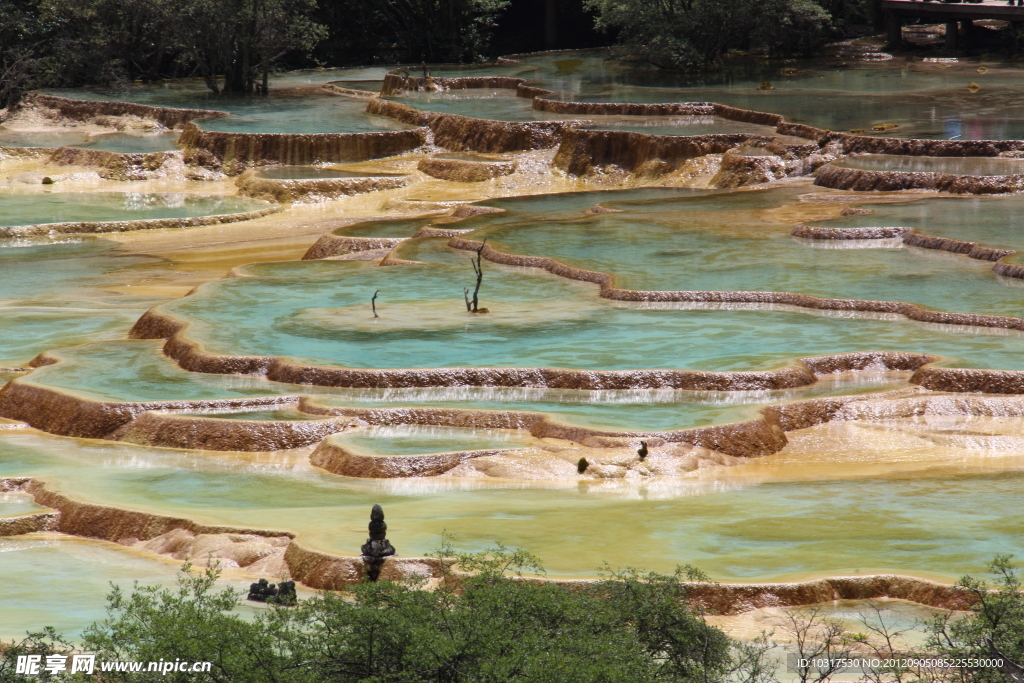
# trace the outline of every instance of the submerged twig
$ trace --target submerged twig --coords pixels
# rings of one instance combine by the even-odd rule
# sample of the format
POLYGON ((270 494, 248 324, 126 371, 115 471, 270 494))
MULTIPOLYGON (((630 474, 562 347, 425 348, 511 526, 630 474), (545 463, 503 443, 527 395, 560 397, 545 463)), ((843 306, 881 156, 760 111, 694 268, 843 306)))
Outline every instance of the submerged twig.
POLYGON ((380 318, 376 311, 375 305, 375 301, 379 293, 379 290, 375 290, 375 292, 371 300, 371 305, 373 313, 374 318, 380 318))

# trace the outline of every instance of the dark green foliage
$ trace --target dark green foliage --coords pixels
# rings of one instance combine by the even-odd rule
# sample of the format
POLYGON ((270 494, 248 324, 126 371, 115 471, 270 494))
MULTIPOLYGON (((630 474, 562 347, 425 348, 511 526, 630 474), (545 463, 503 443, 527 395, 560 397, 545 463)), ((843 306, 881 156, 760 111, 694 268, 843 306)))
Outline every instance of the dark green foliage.
MULTIPOLYGON (((1024 596, 1021 592, 1021 581, 1008 556, 999 555, 989 567, 996 581, 990 583, 966 576, 958 583, 977 598, 972 617, 957 620, 952 614, 939 615, 931 624, 931 637, 928 643, 929 650, 954 658, 990 659, 996 656, 989 644, 993 644, 1000 654, 1018 664, 1024 663, 1024 596)), ((973 683, 1007 683, 1008 677, 997 669, 989 667, 958 672, 957 680, 973 683)))
POLYGON ((230 589, 214 591, 218 571, 210 570, 193 576, 187 563, 176 589, 136 585, 129 596, 116 586, 108 597, 110 618, 89 628, 84 635, 85 650, 98 653, 99 659, 146 662, 163 660, 212 661, 212 671, 207 674, 172 672, 165 676, 160 673, 104 673, 105 680, 138 682, 159 681, 222 681, 226 682, 271 681, 266 672, 282 667, 283 660, 272 630, 262 621, 247 621, 230 612, 239 602, 241 593, 230 589))
POLYGON ((485 59, 495 22, 509 0, 323 0, 319 5, 315 0, 0 0, 0 108, 17 99, 25 88, 38 85, 71 87, 99 84, 109 85, 200 75, 211 91, 249 94, 265 91, 268 74, 276 69, 328 62, 332 65, 407 62, 479 62, 485 59))
POLYGON ((36 76, 41 66, 38 58, 46 32, 39 19, 36 7, 32 0, 0 0, 0 109, 17 104, 24 92, 32 87, 36 76))
POLYGON ((251 93, 261 89, 267 75, 285 55, 310 51, 326 34, 325 28, 311 19, 317 0, 41 0, 37 3, 21 0, 0 0, 0 53, 7 64, 12 49, 31 54, 36 60, 29 69, 38 85, 65 86, 124 83, 139 79, 147 81, 200 74, 213 92, 251 93))
POLYGON ((714 65, 726 51, 732 49, 756 50, 774 54, 808 53, 824 43, 831 25, 831 18, 823 8, 811 0, 587 0, 588 7, 597 13, 598 27, 620 29, 619 38, 622 43, 639 51, 648 61, 663 68, 680 69, 699 69, 714 65))
POLYGON ((495 24, 509 0, 336 0, 321 3, 317 17, 330 29, 330 36, 317 51, 318 56, 332 64, 403 63, 468 63, 484 61, 494 56, 489 47, 495 24))
POLYGON ((316 7, 316 0, 184 0, 175 4, 181 60, 194 65, 212 91, 218 92, 217 75, 224 74, 224 80, 221 88, 224 92, 251 93, 265 86, 268 74, 276 62, 290 52, 311 50, 326 34, 326 29, 312 20, 311 16, 316 7), (257 89, 257 78, 262 81, 257 89))
MULTIPOLYGON (((443 570, 439 584, 378 582, 361 584, 340 595, 325 593, 291 608, 273 606, 248 619, 232 611, 239 603, 239 592, 215 590, 216 570, 192 576, 187 565, 177 589, 136 587, 129 595, 115 588, 109 597, 109 619, 86 630, 84 647, 104 661, 212 661, 210 673, 102 673, 104 682, 295 683, 311 681, 383 683, 527 682, 573 683, 765 683, 765 646, 738 646, 687 607, 687 581, 705 579, 689 568, 667 576, 626 571, 592 584, 569 588, 544 581, 537 560, 525 552, 498 547, 492 552, 473 555, 456 554, 446 545, 436 556, 443 570)), ((19 651, 47 652, 68 647, 52 634, 18 645, 19 651)), ((0 665, 0 682, 22 683, 0 665)))

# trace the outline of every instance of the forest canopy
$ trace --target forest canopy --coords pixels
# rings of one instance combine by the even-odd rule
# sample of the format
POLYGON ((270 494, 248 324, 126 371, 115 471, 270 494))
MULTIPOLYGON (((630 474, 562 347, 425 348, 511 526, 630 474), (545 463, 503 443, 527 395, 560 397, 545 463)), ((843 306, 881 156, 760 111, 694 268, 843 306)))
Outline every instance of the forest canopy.
POLYGON ((494 60, 496 49, 580 48, 618 43, 651 64, 665 69, 698 70, 715 67, 727 52, 751 52, 772 56, 809 55, 852 24, 872 24, 875 0, 0 0, 0 109, 17 100, 25 89, 40 87, 80 87, 190 77, 202 78, 212 93, 257 94, 265 91, 269 73, 282 69, 373 64, 466 63, 494 60))

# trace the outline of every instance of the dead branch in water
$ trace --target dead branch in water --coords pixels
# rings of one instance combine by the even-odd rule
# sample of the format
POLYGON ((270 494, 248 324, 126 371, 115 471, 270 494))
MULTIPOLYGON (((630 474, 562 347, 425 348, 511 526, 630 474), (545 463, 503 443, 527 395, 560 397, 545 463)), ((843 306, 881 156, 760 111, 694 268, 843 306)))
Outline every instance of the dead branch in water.
POLYGON ((467 300, 467 310, 474 313, 481 312, 478 305, 478 297, 483 278, 482 269, 482 252, 486 244, 486 238, 477 250, 476 260, 471 259, 470 262, 474 270, 476 277, 476 282, 471 304, 468 299, 468 289, 464 289, 464 295, 467 300))
POLYGON ((375 290, 375 292, 371 300, 371 305, 373 312, 373 318, 380 318, 376 311, 375 305, 375 301, 379 293, 379 290, 375 290))

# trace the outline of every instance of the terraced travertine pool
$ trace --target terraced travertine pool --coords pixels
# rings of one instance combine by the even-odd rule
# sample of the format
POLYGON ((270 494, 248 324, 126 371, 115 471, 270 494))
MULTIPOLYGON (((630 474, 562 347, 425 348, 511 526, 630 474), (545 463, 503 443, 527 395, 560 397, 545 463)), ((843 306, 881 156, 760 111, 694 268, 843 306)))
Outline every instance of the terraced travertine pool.
MULTIPOLYGON (((229 165, 217 167, 215 151, 174 153, 174 168, 133 181, 103 179, 93 167, 58 168, 46 153, 0 152, 0 226, 181 218, 172 230, 0 238, 0 523, 55 509, 55 526, 0 539, 0 565, 22 598, 0 604, 0 638, 51 623, 75 637, 101 613, 107 581, 171 582, 180 559, 160 552, 157 540, 76 525, 53 505, 96 504, 98 519, 134 512, 238 530, 270 530, 331 562, 354 556, 365 539, 368 507, 381 502, 401 557, 420 557, 437 547, 444 531, 470 551, 498 541, 537 553, 553 578, 592 578, 604 563, 661 571, 689 562, 725 582, 797 581, 822 576, 893 573, 945 582, 982 569, 996 553, 1024 553, 1019 491, 1024 473, 1024 298, 1013 252, 996 264, 961 246, 911 246, 898 236, 881 239, 808 239, 790 235, 798 225, 832 228, 896 227, 998 250, 1020 250, 1020 196, 945 196, 932 192, 849 192, 813 186, 813 164, 829 162, 879 170, 986 174, 1015 169, 1016 157, 852 156, 828 141, 779 135, 769 126, 709 116, 549 115, 511 89, 467 88, 389 96, 418 110, 501 122, 466 129, 466 145, 447 143, 370 159, 250 160, 260 175, 298 183, 345 176, 405 175, 409 185, 311 204, 280 204, 280 212, 240 222, 189 227, 189 218, 242 212, 267 205, 240 198, 229 165), (637 132, 625 151, 652 155, 631 166, 614 154, 589 175, 574 176, 564 159, 584 152, 537 133, 536 121, 571 121, 599 139, 607 131, 637 132), (774 154, 786 177, 736 188, 718 182, 723 150, 669 159, 690 137, 723 134, 736 146, 758 135, 759 157, 740 155, 751 168, 774 154), (421 158, 476 153, 518 163, 515 173, 481 182, 445 182, 417 171, 421 158), (472 261, 482 244, 478 314, 466 311, 476 283, 472 261), (395 463, 389 477, 369 475, 352 462, 395 463), (446 462, 427 477, 416 463, 446 462), (636 455, 641 439, 650 443, 648 461, 636 455)), ((553 91, 552 99, 594 102, 716 102, 785 116, 790 122, 842 129, 899 123, 868 138, 1021 139, 1019 68, 997 64, 940 66, 896 60, 836 66, 834 60, 728 70, 709 78, 647 73, 586 53, 526 57, 501 67, 435 68, 436 77, 511 76, 553 91)), ((366 112, 367 101, 319 88, 330 81, 349 88, 382 87, 386 68, 283 73, 267 100, 210 98, 196 82, 133 87, 127 92, 59 92, 62 97, 225 111, 229 116, 198 121, 207 130, 231 133, 367 133, 408 129, 412 125, 366 112)), ((81 146, 121 153, 169 149, 179 131, 121 132, 81 120, 65 129, 0 129, 0 146, 81 146)), ((242 586, 272 565, 236 566, 225 555, 226 582, 242 586)))

